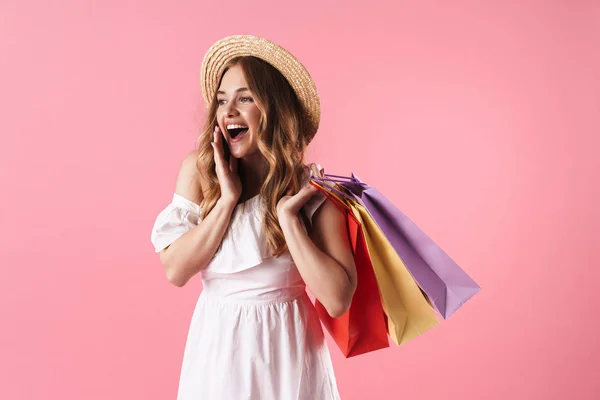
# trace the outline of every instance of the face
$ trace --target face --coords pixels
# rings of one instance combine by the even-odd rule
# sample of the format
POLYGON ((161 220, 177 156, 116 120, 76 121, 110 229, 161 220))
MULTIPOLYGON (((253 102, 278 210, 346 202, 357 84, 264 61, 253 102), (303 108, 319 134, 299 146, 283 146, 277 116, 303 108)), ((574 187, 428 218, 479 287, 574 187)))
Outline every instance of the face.
POLYGON ((224 75, 217 93, 217 98, 218 106, 216 115, 219 126, 229 146, 231 154, 236 158, 244 158, 252 155, 258 153, 258 136, 257 132, 261 113, 255 102, 255 96, 249 91, 242 69, 238 64, 228 69, 224 75))

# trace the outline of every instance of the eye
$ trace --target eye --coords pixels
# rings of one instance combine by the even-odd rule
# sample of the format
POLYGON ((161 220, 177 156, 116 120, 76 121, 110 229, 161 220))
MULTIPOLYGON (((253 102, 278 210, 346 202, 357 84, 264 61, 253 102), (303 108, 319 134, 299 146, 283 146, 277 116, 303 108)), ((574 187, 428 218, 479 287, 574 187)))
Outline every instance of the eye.
POLYGON ((222 105, 225 100, 219 99, 218 98, 217 103, 218 105, 222 105))
POLYGON ((243 102, 246 102, 246 100, 251 102, 252 101, 254 100, 250 97, 242 97, 239 99, 243 102))

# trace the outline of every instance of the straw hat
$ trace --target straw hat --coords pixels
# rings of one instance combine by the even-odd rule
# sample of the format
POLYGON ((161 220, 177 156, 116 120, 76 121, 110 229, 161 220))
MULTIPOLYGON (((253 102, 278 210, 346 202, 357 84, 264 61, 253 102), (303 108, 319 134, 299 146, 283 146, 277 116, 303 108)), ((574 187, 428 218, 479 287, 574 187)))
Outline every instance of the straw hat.
POLYGON ((201 69, 201 82, 204 101, 207 108, 209 107, 226 64, 232 59, 239 56, 253 56, 261 59, 269 63, 283 74, 294 90, 302 105, 305 113, 310 123, 310 128, 308 140, 310 142, 318 130, 320 119, 320 100, 314 83, 309 73, 296 57, 280 46, 266 39, 250 35, 233 35, 221 39, 214 43, 204 56, 201 69))

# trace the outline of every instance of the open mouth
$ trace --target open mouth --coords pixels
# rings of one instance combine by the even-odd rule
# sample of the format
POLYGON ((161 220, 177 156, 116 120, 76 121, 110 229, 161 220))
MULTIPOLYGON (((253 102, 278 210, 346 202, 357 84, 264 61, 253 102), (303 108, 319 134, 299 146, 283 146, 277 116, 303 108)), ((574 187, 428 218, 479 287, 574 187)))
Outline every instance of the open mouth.
POLYGON ((229 134, 232 139, 234 139, 239 136, 240 136, 248 131, 248 128, 231 128, 233 129, 228 129, 229 134))
POLYGON ((229 131, 229 135, 230 135, 232 139, 234 139, 239 136, 247 132, 248 132, 248 128, 234 128, 229 131))

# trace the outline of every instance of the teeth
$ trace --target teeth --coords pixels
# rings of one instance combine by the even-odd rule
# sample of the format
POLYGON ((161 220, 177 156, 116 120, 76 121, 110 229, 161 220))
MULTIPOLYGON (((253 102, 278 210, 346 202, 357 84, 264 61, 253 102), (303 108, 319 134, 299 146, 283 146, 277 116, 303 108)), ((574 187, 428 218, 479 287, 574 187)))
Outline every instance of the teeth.
POLYGON ((247 129, 248 127, 243 125, 231 124, 229 125, 228 125, 225 127, 229 130, 234 129, 243 129, 243 128, 247 129))

